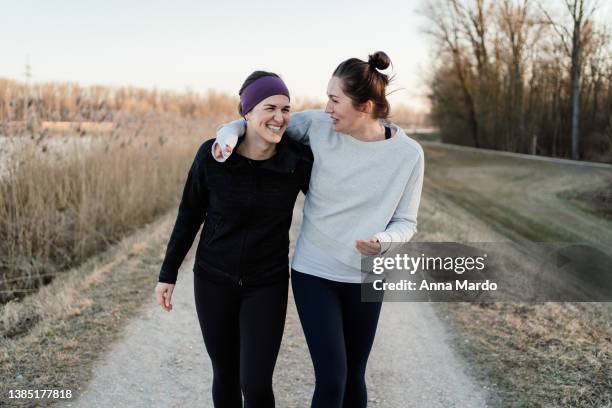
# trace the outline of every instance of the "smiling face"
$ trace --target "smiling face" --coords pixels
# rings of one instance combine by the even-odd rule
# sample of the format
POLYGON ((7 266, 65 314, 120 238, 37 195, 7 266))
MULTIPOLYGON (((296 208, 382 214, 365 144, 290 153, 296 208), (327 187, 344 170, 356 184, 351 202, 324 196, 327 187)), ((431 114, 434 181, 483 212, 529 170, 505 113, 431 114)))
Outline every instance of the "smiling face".
POLYGON ((279 143, 286 128, 289 120, 290 110, 289 98, 284 95, 273 95, 263 100, 259 103, 250 111, 245 116, 247 122, 247 126, 253 129, 258 136, 268 143, 279 143))
POLYGON ((339 77, 332 76, 328 84, 327 94, 328 96, 328 102, 326 106, 325 112, 329 114, 332 120, 335 132, 350 134, 352 130, 361 126, 364 120, 368 120, 369 115, 355 108, 350 97, 346 95, 342 89, 342 81, 339 77))

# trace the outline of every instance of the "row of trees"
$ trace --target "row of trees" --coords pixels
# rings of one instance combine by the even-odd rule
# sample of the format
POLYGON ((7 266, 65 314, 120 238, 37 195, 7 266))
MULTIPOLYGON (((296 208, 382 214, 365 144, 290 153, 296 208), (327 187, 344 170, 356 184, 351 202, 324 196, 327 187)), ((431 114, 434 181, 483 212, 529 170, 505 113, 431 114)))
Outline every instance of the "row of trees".
POLYGON ((430 80, 433 119, 439 126, 443 140, 454 143, 518 152, 612 162, 612 55, 610 35, 603 24, 597 22, 597 14, 602 4, 596 0, 552 0, 546 3, 536 0, 427 0, 422 12, 432 23, 427 31, 436 44, 436 57, 430 80))

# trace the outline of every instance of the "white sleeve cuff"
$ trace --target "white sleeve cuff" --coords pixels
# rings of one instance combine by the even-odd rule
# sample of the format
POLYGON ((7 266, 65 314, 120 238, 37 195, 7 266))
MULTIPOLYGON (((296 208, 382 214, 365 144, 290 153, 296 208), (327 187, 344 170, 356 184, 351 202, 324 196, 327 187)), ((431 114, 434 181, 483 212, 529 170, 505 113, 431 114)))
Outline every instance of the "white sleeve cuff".
POLYGON ((381 250, 380 254, 383 254, 389 250, 391 246, 391 238, 389 234, 385 232, 380 232, 374 235, 378 240, 381 246, 381 250))
POLYGON ((218 162, 225 162, 230 155, 231 154, 226 153, 224 147, 221 147, 222 146, 218 143, 220 142, 215 141, 212 146, 211 151, 213 158, 218 162), (215 146, 219 146, 221 149, 222 153, 222 158, 217 158, 214 153, 215 147, 215 146))

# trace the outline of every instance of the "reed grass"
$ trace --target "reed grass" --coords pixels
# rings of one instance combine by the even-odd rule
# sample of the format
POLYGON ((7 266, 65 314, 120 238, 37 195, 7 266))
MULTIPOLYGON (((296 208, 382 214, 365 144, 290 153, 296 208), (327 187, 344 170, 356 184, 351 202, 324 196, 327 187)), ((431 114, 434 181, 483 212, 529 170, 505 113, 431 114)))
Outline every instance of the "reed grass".
POLYGON ((151 221, 174 205, 184 182, 187 170, 200 143, 212 135, 214 129, 210 121, 176 117, 172 125, 169 117, 154 116, 144 121, 127 124, 111 138, 84 139, 80 144, 70 140, 65 144, 46 149, 46 142, 25 144, 13 152, 5 170, 5 176, 0 178, 0 303, 36 290, 40 286, 48 282, 59 272, 80 263, 115 242, 129 232, 151 221), (165 134, 164 129, 171 127, 173 133, 165 134))

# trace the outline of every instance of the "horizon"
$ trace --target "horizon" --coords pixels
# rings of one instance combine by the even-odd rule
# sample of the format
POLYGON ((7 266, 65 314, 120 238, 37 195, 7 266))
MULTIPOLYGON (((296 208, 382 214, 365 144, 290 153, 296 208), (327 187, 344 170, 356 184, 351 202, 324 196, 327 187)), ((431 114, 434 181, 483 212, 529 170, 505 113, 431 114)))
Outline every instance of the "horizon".
POLYGON ((263 6, 248 2, 234 2, 235 8, 186 0, 171 5, 160 1, 147 2, 135 1, 127 5, 115 0, 104 3, 83 4, 74 0, 65 1, 60 5, 30 0, 6 6, 0 18, 0 35, 4 62, 0 77, 25 83, 38 84, 48 82, 75 83, 81 86, 132 87, 204 94, 209 90, 236 96, 242 82, 253 70, 265 70, 277 73, 285 80, 294 97, 325 102, 327 82, 334 68, 343 60, 353 57, 367 60, 368 55, 379 50, 385 51, 391 59, 393 67, 382 72, 397 76, 388 88, 390 103, 422 110, 429 108, 424 67, 428 60, 428 38, 421 31, 424 21, 415 11, 422 2, 418 0, 407 1, 385 0, 376 4, 361 0, 348 6, 313 0, 295 16, 297 3, 274 1, 263 6), (372 15, 386 15, 388 10, 403 17, 374 27, 372 15), (26 65, 30 66, 30 79, 26 78, 26 65))
MULTIPOLYGON (((296 99, 325 102, 327 83, 335 67, 344 59, 355 57, 366 60, 369 54, 382 49, 390 56, 393 68, 383 71, 396 77, 387 89, 390 104, 424 112, 430 111, 427 80, 429 73, 428 65, 434 60, 433 40, 424 33, 430 22, 418 12, 424 0, 382 0, 376 4, 363 0, 353 1, 350 6, 312 0, 306 9, 296 2, 274 0, 263 5, 240 1, 223 6, 190 0, 179 0, 171 5, 159 0, 146 2, 138 0, 125 4, 118 0, 101 3, 66 0, 59 5, 37 0, 25 0, 4 6, 0 19, 0 46, 4 53, 0 77, 24 83, 74 83, 80 86, 131 87, 181 93, 189 91, 202 95, 210 90, 229 95, 235 95, 246 77, 255 70, 273 71, 281 76, 296 99), (26 76, 26 65, 30 66, 30 76, 26 76)), ((595 18, 605 22, 612 18, 612 3, 601 2, 595 18)), ((557 1, 547 0, 549 6, 557 1)))

